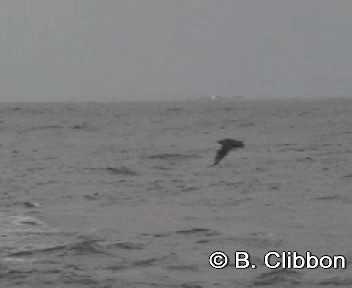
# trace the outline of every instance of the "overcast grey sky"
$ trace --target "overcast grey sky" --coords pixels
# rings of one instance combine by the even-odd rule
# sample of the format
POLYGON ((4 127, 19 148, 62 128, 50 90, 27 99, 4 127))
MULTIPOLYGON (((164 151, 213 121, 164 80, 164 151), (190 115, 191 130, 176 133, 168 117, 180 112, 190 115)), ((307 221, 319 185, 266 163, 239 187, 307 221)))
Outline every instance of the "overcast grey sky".
POLYGON ((197 98, 218 95, 229 97, 301 97, 352 96, 352 0, 345 0, 177 0, 0 0, 0 101, 79 101, 92 100, 103 101, 133 99, 155 99, 197 98))

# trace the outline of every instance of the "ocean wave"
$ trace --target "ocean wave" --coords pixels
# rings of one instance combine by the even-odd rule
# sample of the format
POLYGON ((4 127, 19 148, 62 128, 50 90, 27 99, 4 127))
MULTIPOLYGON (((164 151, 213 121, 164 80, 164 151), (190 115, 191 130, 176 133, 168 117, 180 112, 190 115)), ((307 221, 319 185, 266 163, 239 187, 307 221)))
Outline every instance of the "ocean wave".
POLYGON ((299 285, 301 274, 297 272, 292 270, 278 269, 280 270, 276 270, 268 272, 263 273, 256 277, 254 281, 253 282, 253 286, 275 285, 276 284, 285 285, 289 284, 290 285, 299 285))
POLYGON ((200 156, 196 154, 187 154, 169 153, 161 153, 159 154, 151 155, 145 158, 149 159, 153 159, 170 160, 176 160, 189 159, 193 159, 200 158, 200 156))
POLYGON ((44 130, 61 129, 63 128, 63 126, 57 125, 49 125, 47 126, 42 126, 34 127, 22 130, 18 132, 19 134, 38 131, 44 130))

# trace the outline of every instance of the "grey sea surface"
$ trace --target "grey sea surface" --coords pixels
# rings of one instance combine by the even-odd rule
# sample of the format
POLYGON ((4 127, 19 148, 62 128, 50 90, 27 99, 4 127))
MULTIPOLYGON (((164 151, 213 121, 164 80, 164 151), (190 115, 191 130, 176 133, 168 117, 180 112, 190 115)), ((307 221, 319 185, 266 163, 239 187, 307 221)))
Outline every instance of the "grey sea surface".
POLYGON ((215 287, 352 287, 352 99, 266 101, 220 100, 213 101, 126 103, 100 103, 70 104, 64 103, 0 104, 0 287, 83 287, 98 288, 121 287, 173 287, 190 288, 215 287), (345 255, 348 269, 269 269, 264 265, 263 256, 270 251, 296 251, 300 254, 310 251, 316 255, 345 255), (210 167, 219 146, 216 141, 223 138, 233 138, 245 141, 245 148, 231 153, 216 167, 210 167), (229 255, 230 263, 225 269, 214 269, 209 264, 209 255, 218 249, 229 255), (235 251, 248 251, 257 269, 236 269, 234 262, 235 251))

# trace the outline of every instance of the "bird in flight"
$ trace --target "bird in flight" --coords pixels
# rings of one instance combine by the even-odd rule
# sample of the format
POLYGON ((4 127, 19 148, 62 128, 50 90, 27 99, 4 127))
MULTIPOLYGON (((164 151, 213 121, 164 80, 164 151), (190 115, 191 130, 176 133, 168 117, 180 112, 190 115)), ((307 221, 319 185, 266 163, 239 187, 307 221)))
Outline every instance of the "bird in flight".
POLYGON ((222 145, 220 149, 217 152, 215 157, 214 162, 212 166, 214 166, 218 164, 231 150, 242 148, 245 146, 243 142, 238 140, 226 138, 218 141, 217 142, 222 145))

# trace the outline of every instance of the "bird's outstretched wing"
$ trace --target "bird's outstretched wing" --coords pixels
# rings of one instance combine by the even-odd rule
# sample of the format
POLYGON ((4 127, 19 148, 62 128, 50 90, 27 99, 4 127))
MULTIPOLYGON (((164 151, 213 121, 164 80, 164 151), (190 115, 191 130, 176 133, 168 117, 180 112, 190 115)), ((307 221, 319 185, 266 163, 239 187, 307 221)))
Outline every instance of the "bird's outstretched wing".
POLYGON ((213 166, 217 165, 231 150, 236 150, 244 147, 244 145, 243 141, 236 140, 234 139, 233 139, 228 138, 217 141, 217 142, 223 146, 218 150, 214 160, 213 166))
POLYGON ((217 153, 214 160, 213 166, 217 165, 229 152, 231 150, 229 149, 224 146, 222 146, 217 152, 217 153))

